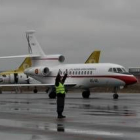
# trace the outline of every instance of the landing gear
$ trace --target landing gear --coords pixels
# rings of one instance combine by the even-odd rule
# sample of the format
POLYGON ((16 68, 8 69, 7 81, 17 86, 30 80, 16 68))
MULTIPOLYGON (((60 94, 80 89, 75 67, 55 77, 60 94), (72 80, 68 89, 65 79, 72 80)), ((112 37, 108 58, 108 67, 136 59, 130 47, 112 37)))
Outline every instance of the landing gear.
POLYGON ((113 99, 118 99, 119 95, 117 93, 119 88, 118 87, 114 87, 114 90, 113 99))
POLYGON ((50 99, 55 99, 56 97, 55 87, 51 87, 53 88, 48 88, 50 89, 46 90, 50 99))
POLYGON ((49 98, 51 99, 55 99, 56 97, 56 93, 57 92, 53 91, 49 93, 49 98))
POLYGON ((38 91, 36 87, 35 88, 33 91, 35 93, 39 92, 38 91))
POLYGON ((113 99, 118 99, 119 95, 115 93, 113 95, 113 99))
POLYGON ((88 90, 82 92, 82 97, 87 99, 87 97, 88 99, 90 95, 90 91, 88 90))

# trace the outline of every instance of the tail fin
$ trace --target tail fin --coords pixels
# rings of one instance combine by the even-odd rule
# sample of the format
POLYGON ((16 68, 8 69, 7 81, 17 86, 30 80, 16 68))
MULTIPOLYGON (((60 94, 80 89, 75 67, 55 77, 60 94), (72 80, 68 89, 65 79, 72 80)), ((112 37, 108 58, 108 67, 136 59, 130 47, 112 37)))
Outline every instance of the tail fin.
POLYGON ((23 62, 16 71, 18 72, 22 72, 27 68, 31 67, 32 63, 31 62, 31 58, 27 58, 29 57, 25 58, 25 60, 23 62))
POLYGON ((0 75, 4 75, 5 73, 5 75, 15 73, 23 73, 25 69, 31 67, 32 63, 31 65, 31 58, 25 58, 25 59, 18 69, 9 71, 7 71, 0 73, 0 75))
POLYGON ((101 51, 97 50, 93 52, 92 53, 86 61, 85 63, 99 63, 100 53, 100 52, 101 51))
POLYGON ((34 55, 37 57, 31 57, 32 68, 33 67, 39 66, 50 65, 56 65, 61 63, 64 62, 65 58, 65 57, 60 54, 50 55, 46 55, 43 51, 41 47, 36 39, 35 34, 34 36, 35 31, 27 31, 26 33, 26 37, 28 44, 28 50, 30 55, 34 55))
POLYGON ((38 55, 42 56, 41 57, 45 56, 45 54, 40 46, 40 45, 37 40, 34 34, 35 34, 35 31, 28 31, 26 32, 26 36, 28 43, 28 48, 29 54, 38 55))

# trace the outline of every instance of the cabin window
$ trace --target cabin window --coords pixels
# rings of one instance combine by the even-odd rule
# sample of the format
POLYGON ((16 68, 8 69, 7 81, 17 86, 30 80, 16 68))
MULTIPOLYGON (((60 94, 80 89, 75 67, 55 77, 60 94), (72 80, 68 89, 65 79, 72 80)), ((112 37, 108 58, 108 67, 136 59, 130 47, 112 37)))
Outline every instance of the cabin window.
POLYGON ((84 73, 86 76, 86 71, 84 73))
POLYGON ((80 76, 80 71, 78 73, 80 76))
POLYGON ((87 71, 87 75, 89 75, 89 71, 87 71))
POLYGON ((69 75, 71 75, 71 71, 69 71, 69 75))
POLYGON ((92 75, 92 71, 90 71, 91 76, 92 75))
POLYGON ((74 76, 74 72, 73 70, 73 74, 74 76))
POLYGON ((83 75, 83 71, 81 71, 81 75, 83 75))

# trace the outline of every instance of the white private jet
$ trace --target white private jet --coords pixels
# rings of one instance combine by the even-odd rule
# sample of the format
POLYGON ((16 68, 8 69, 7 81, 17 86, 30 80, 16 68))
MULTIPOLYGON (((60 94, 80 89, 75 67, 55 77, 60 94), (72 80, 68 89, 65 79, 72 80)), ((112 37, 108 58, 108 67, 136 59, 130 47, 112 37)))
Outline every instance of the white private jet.
MULTIPOLYGON (((40 83, 40 82, 32 78, 25 74, 24 75, 24 71, 27 67, 28 68, 32 66, 31 62, 31 58, 30 57, 26 57, 28 58, 25 58, 21 65, 20 65, 18 69, 8 71, 4 71, 0 73, 0 84, 36 84, 40 83)), ((94 51, 93 51, 86 61, 85 63, 97 63, 99 62, 100 54, 101 51, 97 50, 96 50, 94 51)), ((38 92, 38 90, 36 86, 35 85, 33 92, 36 93, 38 92)), ((18 93, 19 90, 20 92, 20 88, 15 87, 15 91, 18 93)), ((0 89, 0 93, 2 93, 2 89, 0 89)), ((46 92, 48 92, 48 89, 46 89, 46 92)))
MULTIPOLYGON (((29 55, 16 56, 0 57, 1 58, 23 57, 31 57, 32 65, 33 66, 24 70, 24 73, 33 78, 41 82, 43 84, 38 84, 38 86, 42 86, 47 85, 45 86, 50 87, 49 96, 51 98, 55 98, 56 94, 55 93, 54 87, 55 79, 59 70, 61 73, 62 77, 67 70, 68 72, 68 76, 66 80, 65 85, 69 88, 79 88, 84 90, 82 94, 83 98, 89 98, 90 94, 90 88, 99 87, 114 87, 114 91, 113 98, 116 99, 118 98, 117 89, 120 87, 133 84, 137 82, 137 80, 132 74, 128 73, 124 67, 120 65, 116 64, 106 63, 86 64, 66 64, 64 63, 65 57, 62 55, 46 55, 43 51, 36 39, 34 35, 34 31, 28 31, 26 34, 27 39, 28 43, 29 55)), ((29 84, 16 84, 17 87, 18 86, 34 86, 33 84, 27 85, 29 84)), ((4 86, 9 86, 7 85, 1 85, 4 86)), ((15 85, 9 85, 11 86, 15 86, 15 85)))

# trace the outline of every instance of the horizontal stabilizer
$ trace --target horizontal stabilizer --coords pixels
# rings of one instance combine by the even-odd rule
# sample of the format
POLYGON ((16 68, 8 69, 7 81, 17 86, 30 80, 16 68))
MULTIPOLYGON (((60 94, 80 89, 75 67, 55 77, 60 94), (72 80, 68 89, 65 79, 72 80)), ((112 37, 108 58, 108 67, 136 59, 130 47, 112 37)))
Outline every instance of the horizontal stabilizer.
POLYGON ((12 56, 4 56, 0 57, 0 59, 4 59, 17 58, 23 58, 30 57, 28 58, 40 57, 40 55, 31 55, 33 54, 29 55, 30 54, 26 55, 22 55, 12 56))

